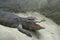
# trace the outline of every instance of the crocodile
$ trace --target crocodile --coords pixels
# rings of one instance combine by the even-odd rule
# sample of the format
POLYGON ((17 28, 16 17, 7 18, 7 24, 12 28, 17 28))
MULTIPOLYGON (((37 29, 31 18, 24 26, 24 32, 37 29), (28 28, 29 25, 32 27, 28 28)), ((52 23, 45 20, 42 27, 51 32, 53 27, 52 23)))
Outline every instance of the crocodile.
MULTIPOLYGON (((40 23, 41 21, 38 20, 36 17, 26 17, 25 19, 24 17, 20 17, 10 12, 6 12, 6 11, 0 11, 0 25, 3 25, 3 26, 10 27, 10 28, 17 28, 19 32, 19 31, 27 35, 27 36, 32 37, 31 32, 30 31, 35 31, 35 30, 44 29, 45 28, 40 26, 41 26, 35 23, 40 23)), ((42 20, 42 21, 44 21, 42 20)))

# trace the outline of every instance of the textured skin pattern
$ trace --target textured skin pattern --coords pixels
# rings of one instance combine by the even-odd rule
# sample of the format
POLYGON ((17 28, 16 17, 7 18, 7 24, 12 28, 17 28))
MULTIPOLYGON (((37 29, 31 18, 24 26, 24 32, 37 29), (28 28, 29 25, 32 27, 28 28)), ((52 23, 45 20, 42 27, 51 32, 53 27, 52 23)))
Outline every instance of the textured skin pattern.
POLYGON ((16 28, 21 32, 25 34, 26 34, 26 35, 31 37, 31 32, 29 31, 34 31, 37 30, 42 29, 44 28, 39 25, 35 23, 40 21, 36 21, 36 18, 35 17, 31 17, 23 18, 13 14, 9 12, 0 11, 0 24, 6 26, 13 28, 16 28))

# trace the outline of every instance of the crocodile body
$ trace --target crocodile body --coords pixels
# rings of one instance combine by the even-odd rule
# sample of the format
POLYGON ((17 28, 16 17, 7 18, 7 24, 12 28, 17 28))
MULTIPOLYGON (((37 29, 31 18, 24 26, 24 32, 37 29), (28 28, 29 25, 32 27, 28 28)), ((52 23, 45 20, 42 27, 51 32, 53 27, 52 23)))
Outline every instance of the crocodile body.
POLYGON ((14 28, 20 23, 22 22, 20 22, 22 18, 20 18, 20 17, 13 14, 9 12, 0 11, 0 24, 11 27, 15 27, 14 28))
POLYGON ((38 30, 43 28, 39 25, 35 24, 36 21, 34 20, 37 18, 31 17, 23 18, 9 12, 0 11, 0 24, 8 27, 15 28, 16 28, 21 32, 25 34, 26 34, 26 35, 31 37, 31 32, 28 30, 38 30))

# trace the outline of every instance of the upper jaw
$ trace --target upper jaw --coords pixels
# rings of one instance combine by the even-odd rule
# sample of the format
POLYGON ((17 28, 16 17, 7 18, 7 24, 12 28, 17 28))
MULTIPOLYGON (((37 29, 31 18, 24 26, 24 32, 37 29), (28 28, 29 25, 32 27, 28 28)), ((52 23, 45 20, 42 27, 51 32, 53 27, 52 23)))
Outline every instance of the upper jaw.
POLYGON ((34 21, 35 23, 39 23, 44 21, 46 20, 39 20, 35 19, 34 21))

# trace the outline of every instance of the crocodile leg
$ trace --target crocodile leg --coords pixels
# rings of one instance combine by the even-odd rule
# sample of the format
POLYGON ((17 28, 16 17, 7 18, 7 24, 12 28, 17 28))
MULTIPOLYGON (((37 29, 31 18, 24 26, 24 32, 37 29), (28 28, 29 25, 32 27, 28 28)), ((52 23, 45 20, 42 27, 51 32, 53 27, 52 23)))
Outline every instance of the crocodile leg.
POLYGON ((17 27, 19 31, 27 35, 27 36, 32 37, 31 32, 25 29, 23 29, 22 25, 18 25, 18 27, 17 27))

